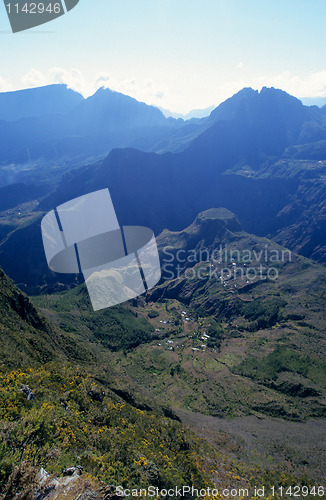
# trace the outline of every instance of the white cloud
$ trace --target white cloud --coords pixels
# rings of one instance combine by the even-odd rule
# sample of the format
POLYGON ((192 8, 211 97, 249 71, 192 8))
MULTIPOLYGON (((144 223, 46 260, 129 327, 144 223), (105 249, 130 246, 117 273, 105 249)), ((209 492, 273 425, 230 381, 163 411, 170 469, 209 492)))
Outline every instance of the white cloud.
POLYGON ((166 94, 166 87, 161 84, 157 84, 152 80, 138 80, 132 77, 127 79, 119 80, 105 73, 96 76, 96 78, 94 87, 98 88, 102 86, 109 88, 112 90, 126 94, 140 101, 155 105, 161 104, 162 100, 166 94))
POLYGON ((166 89, 162 84, 157 84, 152 80, 138 80, 133 77, 120 80, 106 72, 100 72, 96 74, 92 80, 87 80, 81 71, 76 68, 69 70, 59 67, 51 67, 48 71, 43 72, 33 68, 21 78, 23 88, 41 86, 56 83, 65 83, 71 88, 81 93, 86 97, 93 94, 99 87, 106 87, 112 90, 126 94, 139 100, 151 104, 160 103, 166 94, 166 89))
MULTIPOLYGON (((96 73, 93 78, 87 78, 78 68, 68 69, 60 67, 53 67, 44 72, 34 68, 21 77, 21 88, 40 86, 53 83, 65 83, 70 87, 86 96, 92 95, 98 88, 103 86, 128 95, 144 102, 182 113, 186 113, 192 109, 206 108, 212 104, 217 105, 244 87, 250 86, 257 90, 264 86, 280 88, 297 97, 326 97, 326 70, 308 73, 300 76, 287 71, 273 75, 259 75, 252 77, 243 63, 239 62, 236 67, 240 70, 238 77, 228 81, 226 76, 217 72, 210 75, 195 75, 175 78, 168 74, 164 80, 144 79, 132 75, 128 78, 119 78, 115 75, 104 71, 96 73)), ((5 79, 0 76, 0 91, 14 90, 14 87, 5 79)))
POLYGON ((259 88, 263 86, 272 86, 284 90, 297 97, 326 97, 326 70, 323 71, 311 72, 303 76, 295 75, 288 71, 285 71, 277 75, 271 76, 262 76, 254 80, 253 85, 255 88, 259 88))
MULTIPOLYGON (((206 97, 210 96, 211 102, 218 104, 245 87, 251 87, 259 90, 263 87, 273 87, 281 89, 298 98, 309 97, 326 97, 326 70, 308 73, 302 76, 296 75, 288 71, 283 72, 275 75, 263 75, 252 78, 243 75, 235 80, 211 85, 206 91, 206 97)), ((206 101, 208 106, 209 100, 206 101)))
POLYGON ((4 92, 12 90, 12 86, 10 82, 6 79, 0 76, 0 92, 4 92))
POLYGON ((293 75, 292 76, 289 72, 285 72, 279 76, 276 80, 279 85, 286 90, 296 96, 301 97, 326 97, 326 70, 323 71, 315 72, 311 72, 304 77, 300 77, 293 75))
POLYGON ((79 92, 88 94, 88 84, 83 75, 79 70, 74 68, 70 70, 58 67, 52 67, 46 72, 42 72, 34 68, 21 77, 23 87, 34 87, 47 85, 55 83, 62 83, 66 84, 70 87, 79 92))
POLYGON ((83 75, 79 70, 74 68, 70 70, 68 70, 58 67, 54 67, 49 70, 50 75, 50 79, 51 79, 53 83, 64 83, 75 90, 82 93, 87 92, 87 88, 88 86, 86 81, 83 75))
POLYGON ((25 87, 29 88, 30 87, 36 87, 46 85, 47 83, 51 83, 53 82, 48 82, 46 76, 40 71, 34 68, 29 71, 29 72, 22 76, 22 82, 24 86, 25 87))
POLYGON ((111 76, 107 73, 105 72, 101 72, 96 75, 95 82, 96 87, 98 87, 98 88, 102 86, 107 87, 109 87, 110 83, 111 79, 112 80, 111 76))

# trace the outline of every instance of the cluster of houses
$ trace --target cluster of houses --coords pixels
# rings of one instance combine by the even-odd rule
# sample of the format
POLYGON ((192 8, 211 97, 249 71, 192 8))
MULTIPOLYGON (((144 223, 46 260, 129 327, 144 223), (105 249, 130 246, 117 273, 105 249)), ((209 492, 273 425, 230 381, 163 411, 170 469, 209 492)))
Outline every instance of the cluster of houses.
MULTIPOLYGON (((209 335, 204 331, 201 335, 199 332, 200 338, 200 340, 204 342, 197 347, 192 347, 192 352, 201 351, 204 352, 207 347, 207 342, 210 337, 210 335, 209 335)), ((158 343, 157 345, 159 346, 166 345, 169 351, 170 350, 179 349, 180 347, 175 341, 176 340, 166 340, 164 344, 162 343, 158 343)), ((194 322, 194 319, 188 316, 188 314, 186 311, 182 311, 181 314, 183 320, 189 322, 194 322)), ((161 320, 160 319, 160 323, 164 324, 165 325, 172 322, 168 320, 167 321, 161 320)), ((197 335, 193 333, 192 335, 189 335, 189 339, 194 339, 197 335)), ((160 328, 156 328, 155 332, 161 332, 160 328)), ((185 347, 182 343, 181 347, 185 347)))

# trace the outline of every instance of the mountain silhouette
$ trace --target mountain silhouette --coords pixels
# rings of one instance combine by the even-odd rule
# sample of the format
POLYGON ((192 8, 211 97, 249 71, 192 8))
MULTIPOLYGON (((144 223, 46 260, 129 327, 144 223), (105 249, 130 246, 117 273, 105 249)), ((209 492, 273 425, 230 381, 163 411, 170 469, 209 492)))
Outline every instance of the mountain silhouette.
MULTIPOLYGON (((244 89, 223 103, 206 119, 200 120, 195 124, 184 122, 180 125, 174 120, 168 122, 158 110, 116 93, 102 89, 91 98, 82 102, 70 112, 70 123, 79 128, 80 137, 90 137, 91 130, 86 118, 100 129, 107 123, 107 131, 114 127, 114 120, 110 118, 109 108, 113 110, 113 116, 120 116, 121 130, 117 133, 124 146, 127 142, 122 128, 126 122, 131 129, 133 123, 141 124, 140 115, 146 116, 143 140, 148 141, 146 130, 151 129, 152 136, 167 132, 166 139, 183 150, 176 153, 167 152, 158 154, 125 147, 112 150, 104 160, 65 173, 57 189, 42 200, 38 208, 47 211, 75 197, 104 188, 109 188, 120 224, 150 226, 158 235, 166 228, 176 232, 188 226, 199 213, 215 206, 222 206, 234 213, 246 231, 275 239, 279 244, 326 264, 326 245, 324 226, 326 211, 325 190, 326 160, 326 116, 320 108, 303 106, 299 100, 280 90, 263 88, 261 92, 244 89), (154 122, 158 124, 157 128, 149 125, 154 122), (135 123, 132 116, 137 116, 135 123)), ((45 264, 40 235, 39 220, 15 232, 0 246, 0 266, 19 283, 42 286, 45 264)), ((104 141, 111 133, 104 130, 100 139, 94 136, 94 140, 104 141)), ((49 280, 54 286, 56 278, 54 274, 49 280)))
MULTIPOLYGON (((0 161, 15 163, 17 172, 24 169, 24 163, 41 162, 41 167, 48 168, 47 162, 92 158, 106 155, 115 147, 134 147, 146 150, 154 150, 156 142, 184 122, 165 117, 156 107, 149 106, 121 93, 101 88, 92 96, 86 99, 63 85, 51 85, 39 88, 0 94, 0 132, 2 139, 0 150, 0 161)), ((9 182, 13 182, 9 176, 9 182)))
POLYGON ((24 118, 39 117, 43 115, 67 113, 84 99, 82 95, 63 84, 54 84, 46 86, 8 92, 4 92, 0 93, 0 120, 13 122, 24 118))

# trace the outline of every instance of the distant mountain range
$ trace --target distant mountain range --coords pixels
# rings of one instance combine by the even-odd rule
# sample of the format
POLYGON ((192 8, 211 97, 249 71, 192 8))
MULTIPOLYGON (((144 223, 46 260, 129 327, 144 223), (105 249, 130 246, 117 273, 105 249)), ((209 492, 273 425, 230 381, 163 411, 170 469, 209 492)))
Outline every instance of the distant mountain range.
POLYGON ((322 107, 326 105, 326 97, 302 97, 304 98, 300 98, 301 101, 304 105, 309 106, 315 106, 322 107))
MULTIPOLYGON (((187 122, 164 118, 161 112, 120 94, 101 89, 92 97, 81 102, 69 113, 70 121, 84 138, 94 130, 93 141, 97 140, 100 129, 102 144, 112 144, 109 131, 116 129, 122 143, 126 144, 133 134, 128 135, 128 130, 138 130, 144 124, 141 135, 143 143, 159 136, 163 132, 155 147, 160 153, 148 152, 130 148, 115 149, 102 161, 71 170, 64 175, 58 187, 54 191, 51 183, 44 184, 51 193, 41 201, 38 210, 45 211, 75 197, 107 186, 110 190, 121 224, 141 224, 153 228, 157 235, 164 229, 179 230, 189 225, 199 212, 215 206, 222 206, 234 212, 246 231, 262 236, 268 236, 284 246, 326 264, 326 109, 304 106, 299 100, 280 90, 263 88, 260 93, 247 87, 221 104, 205 119, 187 122), (103 132, 107 123, 107 133, 103 132)), ((32 286, 44 284, 43 276, 48 274, 41 244, 39 221, 35 220, 31 226, 25 225, 5 236, 0 247, 0 265, 18 283, 26 283, 32 286)), ((26 189, 16 188, 16 199, 19 204, 19 190, 23 192, 22 201, 26 201, 26 189)), ((51 283, 57 279, 54 274, 51 283)))
POLYGON ((155 150, 155 144, 175 128, 182 125, 183 121, 164 117, 161 111, 122 94, 103 88, 87 99, 63 85, 52 85, 44 87, 0 94, 0 134, 1 138, 0 155, 0 186, 18 179, 25 179, 29 182, 46 178, 53 165, 64 164, 70 165, 91 158, 105 157, 115 147, 133 147, 148 151, 155 150), (8 164, 11 168, 8 172, 8 164))
POLYGON ((192 114, 183 118, 166 118, 160 110, 117 92, 102 88, 86 100, 78 93, 61 84, 12 92, 0 93, 0 134, 2 139, 0 149, 0 186, 18 181, 30 182, 57 181, 63 172, 104 157, 114 148, 134 148, 147 152, 180 152, 192 145, 191 154, 197 148, 206 147, 206 141, 215 142, 218 153, 222 155, 227 145, 232 146, 233 156, 228 159, 232 162, 235 156, 239 156, 238 161, 252 160, 256 152, 256 142, 260 142, 261 152, 256 159, 256 168, 266 156, 279 155, 287 146, 315 142, 324 137, 326 118, 326 110, 313 107, 303 107, 300 101, 280 91, 264 89, 259 93, 251 89, 244 89, 223 103, 210 113, 211 107, 202 114, 203 118, 192 118, 192 114), (192 146, 193 140, 203 135, 202 140, 192 146))
POLYGON ((163 154, 145 153, 131 149, 115 150, 100 165, 83 169, 66 176, 56 192, 42 202, 41 207, 47 209, 81 194, 108 186, 122 222, 149 225, 159 234, 164 228, 179 229, 189 224, 198 213, 213 206, 223 206, 233 211, 247 230, 256 234, 272 236, 280 243, 326 263, 324 220, 326 212, 325 198, 326 160, 326 114, 322 109, 306 107, 298 100, 279 90, 265 88, 259 93, 251 89, 244 89, 215 109, 204 123, 191 130, 188 136, 183 135, 187 126, 177 131, 169 140, 184 151, 163 154))
POLYGON ((194 109, 185 114, 183 113, 172 112, 172 111, 163 108, 159 108, 163 113, 166 117, 178 118, 182 118, 183 120, 187 120, 204 118, 210 115, 210 113, 214 110, 216 106, 212 105, 208 107, 203 109, 194 109))

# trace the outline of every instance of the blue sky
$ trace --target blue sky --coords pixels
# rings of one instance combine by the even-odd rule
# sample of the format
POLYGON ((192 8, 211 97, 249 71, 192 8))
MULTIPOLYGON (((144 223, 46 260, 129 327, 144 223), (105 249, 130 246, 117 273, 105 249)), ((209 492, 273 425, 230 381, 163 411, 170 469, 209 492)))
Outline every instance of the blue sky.
POLYGON ((11 33, 4 6, 0 5, 0 91, 9 90, 41 85, 53 82, 63 82, 89 96, 101 85, 126 93, 146 102, 179 112, 216 105, 246 85, 258 89, 265 85, 279 87, 299 97, 314 96, 326 96, 326 35, 325 30, 326 0, 171 0, 80 0, 79 4, 68 14, 39 28, 16 34, 11 33))

